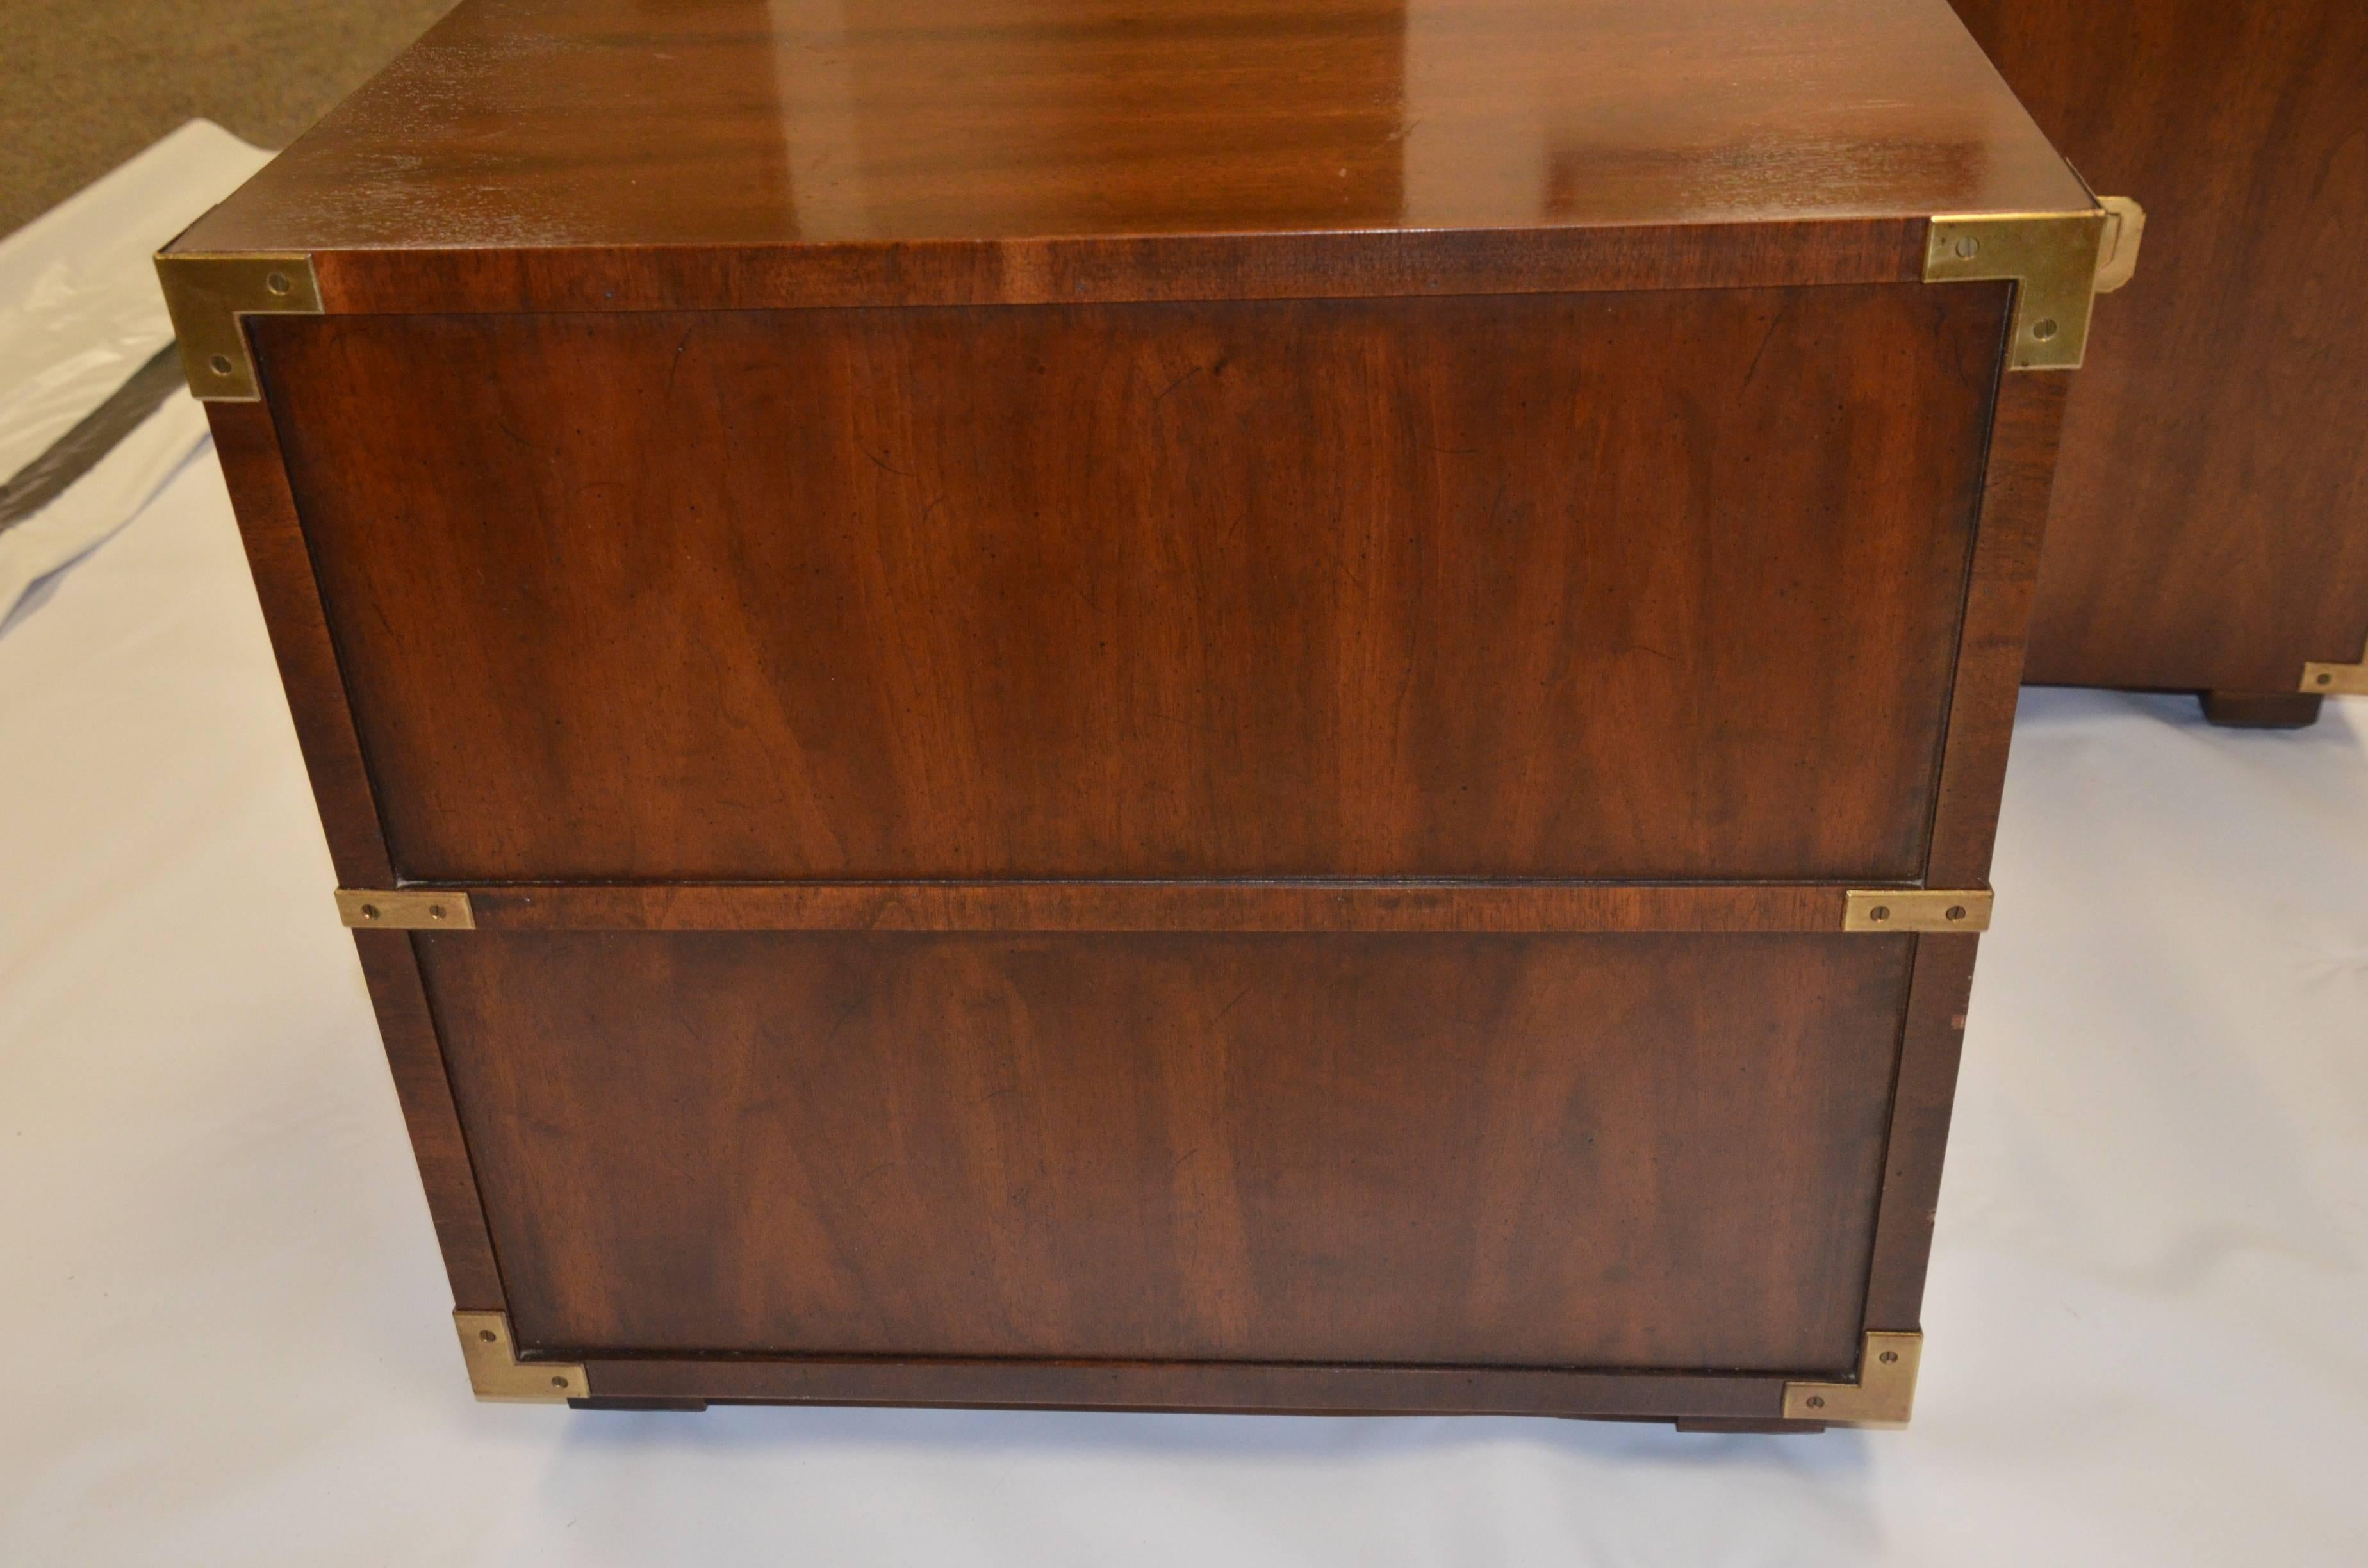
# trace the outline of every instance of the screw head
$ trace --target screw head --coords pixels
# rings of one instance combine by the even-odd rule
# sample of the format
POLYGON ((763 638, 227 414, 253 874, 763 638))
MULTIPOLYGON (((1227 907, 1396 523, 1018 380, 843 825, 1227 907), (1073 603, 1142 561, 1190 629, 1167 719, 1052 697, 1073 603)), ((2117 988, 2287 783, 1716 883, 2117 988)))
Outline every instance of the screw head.
POLYGON ((1955 244, 1955 253, 1959 257, 1970 259, 1979 253, 1980 242, 1977 238, 1967 236, 1959 239, 1955 244))
POLYGON ((1884 1350, 1879 1354, 1879 1360, 1884 1364, 1895 1364, 1898 1359, 1898 1352, 1891 1350, 1884 1350))
POLYGON ((489 1344, 495 1343, 498 1337, 495 1331, 488 1329, 480 1329, 478 1336, 482 1342, 489 1344))
POLYGON ((2041 342, 2046 342, 2056 336, 2060 327, 2053 318, 2044 318, 2035 324, 2032 329, 2032 337, 2041 342))
POLYGON ((1805 1402, 1810 1408, 1822 1409, 1826 1402, 1822 1395, 1811 1395, 1805 1402))
POLYGON ((290 291, 291 284, 286 274, 275 271, 267 276, 266 286, 269 292, 275 295, 286 295, 290 291))
POLYGON ((1966 917, 1967 912, 1964 905, 1951 905, 1945 912, 1945 918, 1951 922, 1961 921, 1966 917))
POLYGON ((2323 687, 2333 685, 2333 676, 2331 673, 2322 672, 2317 676, 2316 684, 2323 687))
POLYGON ((232 362, 226 355, 215 354, 209 359, 209 367, 215 375, 226 377, 232 373, 233 368, 232 362))
POLYGON ((359 915, 366 921, 374 921, 380 918, 381 913, 377 905, 366 903, 360 906, 359 915))
POLYGON ((445 906, 438 904, 431 904, 427 912, 431 919, 441 920, 446 917, 446 911, 445 906))
POLYGON ((552 1387, 564 1390, 569 1386, 569 1381, 565 1376, 555 1375, 551 1378, 552 1387))
POLYGON ((1880 922, 1888 920, 1892 913, 1886 905, 1877 905, 1869 910, 1868 915, 1870 921, 1880 922))

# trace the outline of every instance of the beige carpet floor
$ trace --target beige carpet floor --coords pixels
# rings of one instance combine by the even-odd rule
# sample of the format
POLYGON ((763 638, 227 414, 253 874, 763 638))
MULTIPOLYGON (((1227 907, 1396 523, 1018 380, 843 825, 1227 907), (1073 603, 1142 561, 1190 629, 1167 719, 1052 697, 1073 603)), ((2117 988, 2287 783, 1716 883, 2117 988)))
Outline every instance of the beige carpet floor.
POLYGON ((193 116, 213 119, 251 142, 276 149, 292 139, 427 28, 453 0, 0 0, 0 233, 10 233, 193 116))

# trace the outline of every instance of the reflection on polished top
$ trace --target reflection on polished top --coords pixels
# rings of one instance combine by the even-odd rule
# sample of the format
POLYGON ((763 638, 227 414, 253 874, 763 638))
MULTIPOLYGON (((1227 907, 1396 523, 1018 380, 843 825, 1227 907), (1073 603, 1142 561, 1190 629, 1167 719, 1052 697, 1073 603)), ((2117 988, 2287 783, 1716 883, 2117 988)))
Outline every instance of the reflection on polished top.
POLYGON ((2089 199, 1941 0, 465 0, 442 24, 188 234, 176 249, 222 250, 696 245, 1412 229, 1488 229, 1927 216, 1937 211, 2085 210, 2089 199))

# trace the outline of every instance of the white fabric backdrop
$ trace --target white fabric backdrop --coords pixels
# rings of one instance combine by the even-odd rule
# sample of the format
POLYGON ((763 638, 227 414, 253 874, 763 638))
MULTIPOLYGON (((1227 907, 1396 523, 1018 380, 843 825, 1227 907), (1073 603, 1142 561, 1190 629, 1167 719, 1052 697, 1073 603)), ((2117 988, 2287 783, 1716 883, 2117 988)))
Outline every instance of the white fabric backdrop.
POLYGON ((0 643, 0 1562, 35 1564, 1197 1563, 2355 1564, 2368 1561, 2368 704, 2334 704, 2317 730, 2287 735, 2211 732, 2185 699, 2039 692, 2024 701, 1935 1256, 1917 1423, 1909 1431, 1788 1438, 1680 1437, 1666 1428, 1505 1419, 1358 1420, 720 1408, 701 1415, 587 1414, 470 1402, 430 1230, 349 942, 330 911, 331 876, 217 468, 206 452, 0 643))
MULTIPOLYGON (((211 122, 193 119, 105 177, 0 241, 0 482, 16 473, 94 409, 174 336, 151 262, 154 251, 267 161, 268 155, 211 122)), ((39 602, 53 576, 120 528, 206 439, 205 417, 195 401, 176 396, 126 437, 65 495, 36 515, 0 530, 0 635, 39 602)))

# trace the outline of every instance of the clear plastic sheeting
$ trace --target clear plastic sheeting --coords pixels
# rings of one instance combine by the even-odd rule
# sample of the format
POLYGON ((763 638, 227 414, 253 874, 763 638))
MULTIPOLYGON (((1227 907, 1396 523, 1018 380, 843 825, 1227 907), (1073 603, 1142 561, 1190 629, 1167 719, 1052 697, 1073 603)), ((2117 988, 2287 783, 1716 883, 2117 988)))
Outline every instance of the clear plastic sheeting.
MULTIPOLYGON (((152 265, 153 253, 262 165, 269 156, 208 121, 191 122, 0 243, 0 483, 18 473, 100 404, 174 336, 152 265)), ((65 570, 118 530, 207 439, 202 409, 177 392, 70 488, 39 511, 0 528, 0 633, 24 619, 65 570)))
POLYGON ((2368 1562, 2368 703, 2331 703, 2319 728, 2294 734, 2213 732, 2187 699, 2042 691, 2025 697, 1938 1233, 1917 1421, 1908 1431, 1792 1437, 1679 1436, 1668 1428, 1519 1419, 1337 1419, 718 1407, 703 1415, 594 1414, 471 1402, 427 1215, 216 464, 195 460, 0 646, 0 1562, 32 1564, 1260 1564, 1634 1563, 2305 1565, 2368 1562))

